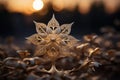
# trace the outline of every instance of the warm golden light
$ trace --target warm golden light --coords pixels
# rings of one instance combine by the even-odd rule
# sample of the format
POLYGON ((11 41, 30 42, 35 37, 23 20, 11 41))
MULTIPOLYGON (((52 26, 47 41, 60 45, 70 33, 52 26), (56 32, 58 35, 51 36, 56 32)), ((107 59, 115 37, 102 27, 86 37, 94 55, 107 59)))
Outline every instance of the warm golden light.
POLYGON ((44 5, 42 0, 35 0, 33 3, 33 8, 36 10, 41 10, 42 9, 44 5))
POLYGON ((46 14, 49 8, 48 9, 49 5, 50 4, 54 10, 59 12, 60 11, 67 10, 72 11, 76 9, 81 13, 84 14, 86 14, 90 12, 91 8, 93 8, 92 4, 93 6, 93 4, 97 5, 102 6, 101 4, 103 4, 103 6, 106 12, 111 14, 115 12, 120 9, 119 3, 120 5, 120 0, 0 0, 0 5, 4 5, 4 6, 8 11, 13 12, 17 12, 21 13, 28 14, 28 15, 33 13, 39 10, 41 10, 40 15, 46 14))
POLYGON ((90 9, 91 9, 91 5, 92 5, 94 1, 92 0, 79 0, 78 3, 78 11, 79 9, 80 13, 85 14, 89 13, 90 9))

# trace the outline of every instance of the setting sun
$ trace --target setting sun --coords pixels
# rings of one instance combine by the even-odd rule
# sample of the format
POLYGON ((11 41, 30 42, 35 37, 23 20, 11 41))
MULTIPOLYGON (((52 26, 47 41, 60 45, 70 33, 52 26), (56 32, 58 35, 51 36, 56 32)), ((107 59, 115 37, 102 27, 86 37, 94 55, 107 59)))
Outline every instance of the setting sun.
POLYGON ((44 5, 42 0, 35 0, 33 3, 33 8, 36 10, 41 10, 42 9, 44 5))

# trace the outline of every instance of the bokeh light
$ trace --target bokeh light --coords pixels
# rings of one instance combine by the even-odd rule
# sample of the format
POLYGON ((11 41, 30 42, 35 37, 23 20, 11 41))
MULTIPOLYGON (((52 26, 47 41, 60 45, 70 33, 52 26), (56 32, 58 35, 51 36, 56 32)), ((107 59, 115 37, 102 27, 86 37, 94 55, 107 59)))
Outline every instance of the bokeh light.
POLYGON ((78 3, 78 9, 80 13, 85 14, 86 14, 90 11, 92 3, 93 3, 93 0, 79 0, 78 3))
POLYGON ((120 0, 104 0, 103 3, 104 1, 105 11, 108 13, 114 13, 118 8, 120 4, 120 0))
POLYGON ((32 8, 32 6, 33 0, 6 0, 6 2, 4 4, 7 10, 11 12, 17 12, 27 14, 31 14, 36 11, 32 8))
POLYGON ((33 3, 33 8, 36 10, 41 10, 42 9, 44 5, 42 0, 35 0, 33 3))
POLYGON ((17 12, 25 14, 31 14, 40 10, 40 14, 44 14, 45 13, 41 10, 45 9, 44 10, 46 13, 48 9, 52 8, 54 10, 59 12, 64 10, 73 11, 77 9, 81 14, 85 14, 90 12, 92 8, 93 5, 99 6, 103 7, 101 6, 105 7, 103 8, 106 13, 110 13, 110 14, 115 12, 120 9, 120 0, 0 0, 0 5, 4 5, 4 6, 8 11, 13 12, 17 12))

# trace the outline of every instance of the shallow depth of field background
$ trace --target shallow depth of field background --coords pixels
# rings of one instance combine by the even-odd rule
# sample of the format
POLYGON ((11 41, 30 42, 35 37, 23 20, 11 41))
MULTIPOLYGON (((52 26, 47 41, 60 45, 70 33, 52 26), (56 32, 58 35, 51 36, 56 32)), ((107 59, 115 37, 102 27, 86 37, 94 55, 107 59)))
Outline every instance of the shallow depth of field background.
POLYGON ((35 0, 0 0, 0 37, 5 38, 9 36, 13 36, 16 38, 25 39, 25 37, 29 36, 34 33, 35 33, 35 26, 33 22, 33 20, 37 21, 38 22, 42 22, 47 24, 48 22, 51 18, 54 13, 56 18, 59 21, 60 25, 65 23, 69 23, 74 22, 74 23, 72 26, 72 30, 71 35, 75 36, 76 38, 80 38, 82 35, 94 33, 100 34, 100 28, 103 27, 112 27, 118 30, 119 32, 120 28, 120 0, 42 0, 43 4, 39 4, 39 0, 38 1, 37 3, 34 3, 35 0), (39 8, 40 7, 42 8, 39 8))

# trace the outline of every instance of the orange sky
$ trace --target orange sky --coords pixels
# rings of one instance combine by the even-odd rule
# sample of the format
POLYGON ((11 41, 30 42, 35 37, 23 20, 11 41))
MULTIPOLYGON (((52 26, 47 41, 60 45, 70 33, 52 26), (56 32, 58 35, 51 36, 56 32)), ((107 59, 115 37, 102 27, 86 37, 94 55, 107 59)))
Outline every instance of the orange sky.
MULTIPOLYGON (((62 11, 64 9, 72 11, 77 7, 79 8, 77 8, 79 12, 85 14, 89 12, 91 8, 91 5, 94 4, 98 5, 99 7, 99 3, 100 3, 104 4, 104 8, 107 13, 113 13, 117 10, 120 9, 120 0, 42 0, 44 4, 43 8, 45 9, 42 11, 42 10, 41 9, 41 14, 45 12, 42 12, 44 11, 47 12, 47 7, 45 7, 49 5, 47 4, 52 4, 53 9, 56 11, 62 11)), ((34 0, 0 0, 0 4, 1 4, 5 5, 6 9, 7 9, 11 12, 18 12, 27 14, 31 14, 37 11, 37 9, 36 11, 33 7, 33 4, 34 0)))

